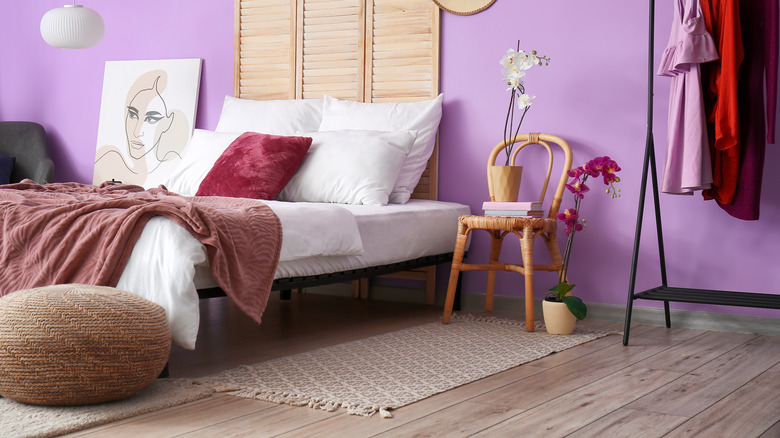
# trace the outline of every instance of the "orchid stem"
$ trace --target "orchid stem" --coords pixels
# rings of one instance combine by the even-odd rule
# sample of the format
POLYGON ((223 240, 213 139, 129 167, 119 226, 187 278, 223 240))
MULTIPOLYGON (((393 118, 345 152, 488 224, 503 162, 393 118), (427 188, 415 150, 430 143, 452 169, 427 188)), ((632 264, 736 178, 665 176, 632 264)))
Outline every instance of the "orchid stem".
MULTIPOLYGON (((563 262, 561 271, 559 277, 559 283, 562 283, 567 280, 567 273, 569 261, 571 250, 573 243, 574 234, 576 233, 576 223, 570 230, 565 248, 563 256, 563 262)), ((580 208, 581 198, 575 196, 575 204, 574 208, 578 215, 580 214, 580 208)), ((582 182, 583 184, 588 179, 585 177, 582 182)))

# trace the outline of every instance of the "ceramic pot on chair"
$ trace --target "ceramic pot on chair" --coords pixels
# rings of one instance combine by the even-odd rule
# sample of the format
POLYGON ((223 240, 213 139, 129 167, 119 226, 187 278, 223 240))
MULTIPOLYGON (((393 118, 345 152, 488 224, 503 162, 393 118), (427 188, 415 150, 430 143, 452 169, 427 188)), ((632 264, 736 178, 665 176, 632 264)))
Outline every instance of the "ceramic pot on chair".
POLYGON ((506 142, 502 140, 492 151, 489 157, 487 165, 487 178, 490 197, 490 201, 503 202, 517 202, 523 167, 514 165, 520 147, 516 148, 505 165, 496 165, 496 160, 498 156, 506 147, 506 142))
POLYGON ((489 165, 488 172, 489 185, 492 186, 492 192, 491 201, 504 202, 517 202, 523 167, 521 166, 503 166, 489 165))

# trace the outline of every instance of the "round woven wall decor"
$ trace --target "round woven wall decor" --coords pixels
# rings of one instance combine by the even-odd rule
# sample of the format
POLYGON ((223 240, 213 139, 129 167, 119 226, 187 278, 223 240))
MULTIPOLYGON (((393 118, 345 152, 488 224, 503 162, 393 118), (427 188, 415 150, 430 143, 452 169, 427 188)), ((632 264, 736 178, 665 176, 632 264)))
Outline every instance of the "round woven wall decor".
POLYGON ((42 405, 79 405, 99 403, 125 398, 139 391, 157 378, 167 362, 170 353, 171 337, 165 311, 162 307, 134 294, 113 288, 71 284, 42 287, 14 292, 0 299, 0 396, 23 403, 42 405))
POLYGON ((433 0, 433 2, 443 10, 458 15, 472 15, 486 9, 493 4, 496 0, 433 0))

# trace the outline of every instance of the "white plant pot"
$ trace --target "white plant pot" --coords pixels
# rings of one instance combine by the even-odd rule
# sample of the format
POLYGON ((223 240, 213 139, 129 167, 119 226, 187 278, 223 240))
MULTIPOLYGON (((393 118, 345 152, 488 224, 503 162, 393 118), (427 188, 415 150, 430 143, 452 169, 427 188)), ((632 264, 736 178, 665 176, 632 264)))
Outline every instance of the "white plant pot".
POLYGON ((542 303, 544 322, 548 333, 553 334, 567 335, 572 333, 577 318, 570 312, 565 303, 543 300, 542 303))

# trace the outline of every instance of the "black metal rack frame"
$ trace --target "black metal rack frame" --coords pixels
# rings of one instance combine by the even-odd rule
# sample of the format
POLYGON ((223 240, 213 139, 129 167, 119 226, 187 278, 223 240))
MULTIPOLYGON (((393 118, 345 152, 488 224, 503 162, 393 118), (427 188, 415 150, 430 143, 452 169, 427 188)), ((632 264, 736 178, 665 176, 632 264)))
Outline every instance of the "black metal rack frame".
POLYGON ((633 303, 636 299, 663 301, 666 327, 671 327, 669 303, 673 301, 733 306, 780 309, 780 295, 744 292, 672 287, 668 286, 661 220, 661 215, 653 133, 653 97, 654 61, 655 0, 649 0, 648 84, 647 105, 647 133, 635 233, 624 330, 623 344, 628 346, 633 303), (647 187, 648 169, 650 170, 654 205, 659 259, 661 274, 661 286, 635 293, 637 267, 647 187))

